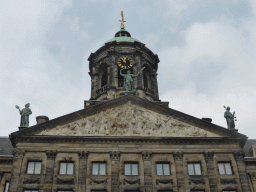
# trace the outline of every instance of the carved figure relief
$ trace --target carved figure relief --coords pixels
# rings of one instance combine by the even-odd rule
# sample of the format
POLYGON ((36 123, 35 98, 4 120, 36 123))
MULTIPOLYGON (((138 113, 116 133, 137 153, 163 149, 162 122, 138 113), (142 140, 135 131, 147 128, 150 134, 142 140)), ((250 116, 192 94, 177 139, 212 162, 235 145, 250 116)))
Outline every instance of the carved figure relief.
POLYGON ((76 121, 68 124, 55 126, 55 128, 47 129, 37 134, 38 135, 52 135, 75 136, 154 136, 177 137, 219 137, 219 135, 215 134, 199 128, 189 125, 177 120, 170 116, 166 116, 146 109, 135 105, 132 105, 130 101, 127 104, 119 106, 120 107, 110 108, 105 111, 102 111, 94 115, 76 121))

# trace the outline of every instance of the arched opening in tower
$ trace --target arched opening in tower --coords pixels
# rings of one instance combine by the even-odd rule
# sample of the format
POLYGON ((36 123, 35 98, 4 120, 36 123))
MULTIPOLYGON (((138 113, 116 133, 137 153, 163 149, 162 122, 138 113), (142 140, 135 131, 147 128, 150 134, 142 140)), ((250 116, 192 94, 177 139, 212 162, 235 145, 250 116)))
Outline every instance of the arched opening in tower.
POLYGON ((104 72, 101 78, 101 87, 105 86, 106 84, 107 86, 107 72, 108 71, 104 72))

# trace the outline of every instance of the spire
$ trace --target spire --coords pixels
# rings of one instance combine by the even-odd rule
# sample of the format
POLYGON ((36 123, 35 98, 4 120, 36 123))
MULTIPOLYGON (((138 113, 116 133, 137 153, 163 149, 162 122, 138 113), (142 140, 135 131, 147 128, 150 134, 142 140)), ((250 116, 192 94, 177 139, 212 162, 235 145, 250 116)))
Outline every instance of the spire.
POLYGON ((124 21, 123 12, 122 10, 121 12, 122 20, 118 20, 121 22, 121 29, 125 29, 124 22, 125 22, 127 21, 124 21))

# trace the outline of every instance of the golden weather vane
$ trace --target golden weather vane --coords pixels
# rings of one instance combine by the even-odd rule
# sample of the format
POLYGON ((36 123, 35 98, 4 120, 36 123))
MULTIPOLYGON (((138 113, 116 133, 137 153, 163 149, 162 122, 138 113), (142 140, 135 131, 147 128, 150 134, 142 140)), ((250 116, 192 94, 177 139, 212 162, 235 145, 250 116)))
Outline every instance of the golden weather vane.
POLYGON ((124 22, 125 22, 127 21, 124 21, 123 12, 122 10, 121 12, 122 20, 118 20, 121 22, 121 29, 125 29, 124 22))

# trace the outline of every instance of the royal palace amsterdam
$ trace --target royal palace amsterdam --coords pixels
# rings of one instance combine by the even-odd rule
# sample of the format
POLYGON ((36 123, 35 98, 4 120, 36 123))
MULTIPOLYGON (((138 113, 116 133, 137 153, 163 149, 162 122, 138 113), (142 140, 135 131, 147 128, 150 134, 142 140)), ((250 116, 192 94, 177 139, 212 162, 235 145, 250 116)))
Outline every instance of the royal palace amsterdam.
POLYGON ((159 62, 158 56, 137 39, 131 37, 130 33, 124 28, 124 19, 122 18, 120 30, 116 32, 113 39, 108 40, 97 50, 89 55, 89 74, 91 78, 91 96, 89 100, 84 101, 84 109, 50 120, 47 116, 37 116, 37 124, 33 126, 28 126, 28 119, 31 112, 28 103, 23 110, 16 106, 21 115, 21 123, 18 131, 12 133, 7 137, 0 137, 0 192, 256 192, 256 140, 248 140, 246 136, 234 129, 234 119, 228 108, 225 114, 228 124, 228 129, 211 123, 211 118, 199 119, 168 107, 170 103, 159 100, 157 73, 159 62))

